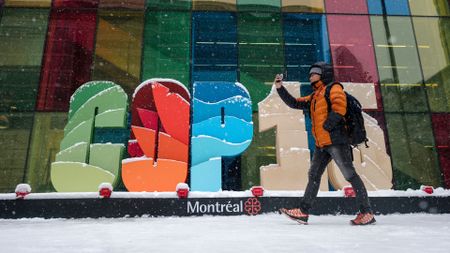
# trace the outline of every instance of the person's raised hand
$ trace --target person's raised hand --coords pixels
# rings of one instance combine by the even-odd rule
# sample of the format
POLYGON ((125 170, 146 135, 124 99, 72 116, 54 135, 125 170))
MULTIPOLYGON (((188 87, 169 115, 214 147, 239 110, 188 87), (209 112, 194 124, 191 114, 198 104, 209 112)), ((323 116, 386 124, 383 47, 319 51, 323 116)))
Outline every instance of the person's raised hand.
POLYGON ((275 84, 276 88, 281 88, 282 84, 283 84, 282 79, 283 81, 283 74, 277 74, 274 81, 274 86, 275 84))

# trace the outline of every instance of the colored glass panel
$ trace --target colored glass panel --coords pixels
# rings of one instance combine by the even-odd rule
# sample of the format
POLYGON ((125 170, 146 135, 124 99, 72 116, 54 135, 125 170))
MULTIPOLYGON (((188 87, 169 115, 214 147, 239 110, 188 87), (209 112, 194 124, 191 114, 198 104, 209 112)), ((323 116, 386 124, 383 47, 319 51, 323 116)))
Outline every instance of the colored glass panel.
POLYGON ((409 9, 408 0, 367 0, 368 4, 369 13, 371 14, 382 15, 409 15, 409 9))
POLYGON ((414 17, 413 21, 419 52, 421 65, 425 81, 425 85, 427 92, 431 112, 450 112, 450 18, 414 17))
POLYGON ((269 12, 279 12, 280 10, 280 1, 266 0, 237 0, 238 8, 239 11, 247 11, 254 12, 258 11, 269 12))
POLYGON ((259 126, 258 113, 253 113, 252 117, 254 126, 253 131, 253 139, 251 144, 246 151, 242 154, 241 159, 241 179, 242 189, 248 189, 253 186, 260 185, 260 167, 270 164, 276 164, 277 160, 275 152, 275 142, 276 138, 275 129, 267 130, 269 131, 259 132, 259 126))
POLYGON ((92 80, 107 80, 112 81, 120 85, 125 90, 128 95, 132 95, 135 89, 140 82, 141 66, 141 59, 142 37, 144 21, 144 11, 119 10, 98 10, 98 20, 96 38, 95 56, 92 80))
POLYGON ((192 34, 193 65, 192 68, 192 82, 199 81, 228 81, 232 82, 237 80, 237 59, 238 55, 237 44, 237 38, 236 15, 233 13, 219 12, 200 12, 193 13, 192 34))
POLYGON ((368 11, 367 8, 366 0, 350 0, 352 1, 344 0, 325 0, 326 12, 329 13, 333 13, 354 14, 367 14, 368 11))
POLYGON ((281 3, 283 12, 310 12, 319 13, 324 12, 324 4, 323 0, 282 0, 281 3))
POLYGON ((422 83, 422 78, 418 55, 410 17, 403 17, 385 16, 383 17, 371 17, 372 30, 378 67, 385 111, 394 112, 421 112, 428 111, 428 107, 426 99, 425 90, 422 83))
POLYGON ((271 89, 275 74, 284 72, 284 52, 282 44, 283 39, 282 35, 281 20, 280 13, 269 13, 243 12, 238 14, 238 29, 239 51, 240 82, 249 90, 253 105, 253 111, 257 111, 257 103, 267 97, 271 89))
POLYGON ((405 190, 408 188, 418 189, 422 185, 442 186, 441 177, 441 173, 439 169, 437 155, 434 146, 434 140, 431 125, 430 115, 423 113, 415 113, 411 114, 397 113, 385 113, 386 120, 389 137, 394 174, 395 188, 405 190))
POLYGON ((0 111, 33 111, 35 107, 37 90, 39 85, 40 70, 44 46, 44 42, 47 29, 48 10, 42 9, 32 9, 5 8, 1 19, 0 30, 0 111))
POLYGON ((0 192, 13 192, 17 184, 23 183, 30 135, 33 116, 33 113, 0 113, 0 143, 2 150, 0 153, 0 160, 2 161, 0 164, 0 192))
POLYGON ((96 9, 91 7, 95 4, 91 2, 75 2, 55 1, 53 6, 60 6, 65 7, 60 9, 56 8, 51 10, 48 32, 41 76, 41 81, 37 106, 37 110, 42 111, 67 111, 69 108, 69 100, 72 93, 80 86, 91 79, 91 69, 94 47, 94 38, 96 23, 96 9))
POLYGON ((336 79, 343 82, 373 83, 378 81, 378 78, 370 30, 370 25, 369 18, 365 16, 333 15, 328 15, 327 17, 330 45, 336 79), (348 29, 350 27, 353 29, 348 29))
POLYGON ((165 0, 146 0, 147 9, 148 8, 149 8, 153 10, 157 9, 158 10, 190 10, 191 8, 191 0, 173 0, 169 1, 165 0))
POLYGON ((116 8, 135 9, 144 10, 145 8, 145 0, 99 0, 99 8, 116 8))
POLYGON ((64 135, 64 127, 67 121, 67 113, 36 113, 34 116, 33 130, 32 131, 30 149, 28 157, 28 164, 25 181, 29 183, 34 192, 47 192, 54 191, 50 179, 50 164, 55 161, 55 155, 60 149, 59 145, 64 135))
POLYGON ((325 61, 329 62, 330 58, 330 54, 326 24, 325 15, 316 14, 283 14, 284 49, 287 74, 286 80, 294 81, 309 82, 309 68, 312 63, 319 61, 325 61))
POLYGON ((75 0, 77 1, 71 0, 53 0, 53 8, 71 8, 75 9, 92 8, 97 8, 99 1, 100 0, 75 0))
MULTIPOLYGON (((50 7, 51 5, 51 0, 5 0, 5 6, 10 7, 50 7)), ((1 2, 0 4, 1 6, 1 2)))
POLYGON ((440 113, 438 114, 432 114, 432 118, 434 133, 437 151, 438 151, 441 169, 443 175, 444 181, 446 188, 450 188, 450 114, 446 113, 440 113))
POLYGON ((142 61, 142 80, 156 77, 165 78, 170 78, 175 79, 186 85, 189 85, 190 37, 191 15, 189 12, 159 12, 147 11, 145 19, 144 32, 143 58, 142 61))
POLYGON ((237 11, 236 0, 192 0, 192 9, 198 11, 202 10, 223 11, 237 11))
POLYGON ((412 15, 425 16, 450 16, 450 4, 448 0, 434 0, 430 1, 424 0, 409 0, 409 3, 412 15))

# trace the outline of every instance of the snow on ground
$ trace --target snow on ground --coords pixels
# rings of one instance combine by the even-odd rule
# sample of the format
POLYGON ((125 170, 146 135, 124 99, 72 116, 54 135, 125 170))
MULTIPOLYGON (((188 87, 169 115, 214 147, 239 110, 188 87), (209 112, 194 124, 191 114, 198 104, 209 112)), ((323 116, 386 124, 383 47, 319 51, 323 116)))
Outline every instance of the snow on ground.
POLYGON ((350 226, 348 222, 354 216, 310 216, 310 225, 300 225, 279 214, 266 214, 257 216, 224 216, 144 218, 95 219, 38 219, 0 220, 0 251, 5 253, 14 252, 121 252, 231 252, 235 253, 246 252, 343 252, 347 253, 356 252, 360 253, 381 252, 404 252, 413 253, 450 252, 450 214, 401 214, 377 216, 378 224, 364 227, 350 226))

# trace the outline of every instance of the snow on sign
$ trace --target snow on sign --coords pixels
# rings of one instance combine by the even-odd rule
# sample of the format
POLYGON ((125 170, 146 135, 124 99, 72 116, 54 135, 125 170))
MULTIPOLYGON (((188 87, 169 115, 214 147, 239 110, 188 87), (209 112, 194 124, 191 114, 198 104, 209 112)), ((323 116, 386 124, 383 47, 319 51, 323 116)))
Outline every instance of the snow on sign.
MULTIPOLYGON (((228 82, 194 82, 192 96, 182 83, 172 79, 149 79, 140 84, 134 92, 129 110, 128 97, 121 87, 109 81, 95 81, 84 84, 73 95, 70 102, 69 117, 55 162, 51 166, 51 180, 54 187, 58 192, 96 192, 100 183, 109 183, 114 187, 123 184, 129 192, 175 191, 177 184, 186 182, 189 174, 191 191, 220 191, 222 184, 222 157, 239 155, 249 147, 253 137, 252 104, 249 93, 243 84, 228 82)), ((276 93, 272 92, 265 100, 259 103, 260 132, 277 126, 277 165, 270 165, 261 167, 261 181, 265 189, 274 190, 304 190, 309 164, 309 152, 305 127, 305 118, 301 111, 290 111, 282 104, 276 93)), ((392 168, 385 150, 383 133, 377 125, 375 120, 366 115, 370 126, 369 135, 371 149, 355 149, 356 169, 365 168, 361 173, 371 189, 391 189, 392 168)), ((334 187, 340 190, 344 185, 335 166, 331 164, 328 168, 328 175, 334 187)), ((351 93, 369 94, 371 89, 369 85, 354 85, 351 93)), ((287 88, 294 93, 299 90, 299 84, 287 83, 287 88)), ((204 207, 192 203, 189 209, 202 211, 204 207)), ((244 207, 238 205, 231 208, 219 206, 217 210, 239 209, 244 207)), ((327 190, 328 185, 322 185, 321 190, 327 190)))

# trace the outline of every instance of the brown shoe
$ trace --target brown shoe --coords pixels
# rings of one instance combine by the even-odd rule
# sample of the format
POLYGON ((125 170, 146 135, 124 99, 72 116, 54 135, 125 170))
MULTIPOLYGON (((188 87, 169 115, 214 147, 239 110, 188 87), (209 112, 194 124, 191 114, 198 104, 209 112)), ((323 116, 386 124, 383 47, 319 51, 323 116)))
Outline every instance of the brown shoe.
POLYGON ((365 213, 358 213, 355 219, 351 220, 351 224, 354 225, 367 225, 376 223, 376 221, 372 212, 369 212, 365 213))
POLYGON ((279 211, 283 214, 284 214, 291 219, 301 224, 307 225, 309 215, 303 212, 302 212, 300 208, 289 209, 281 208, 279 211))

